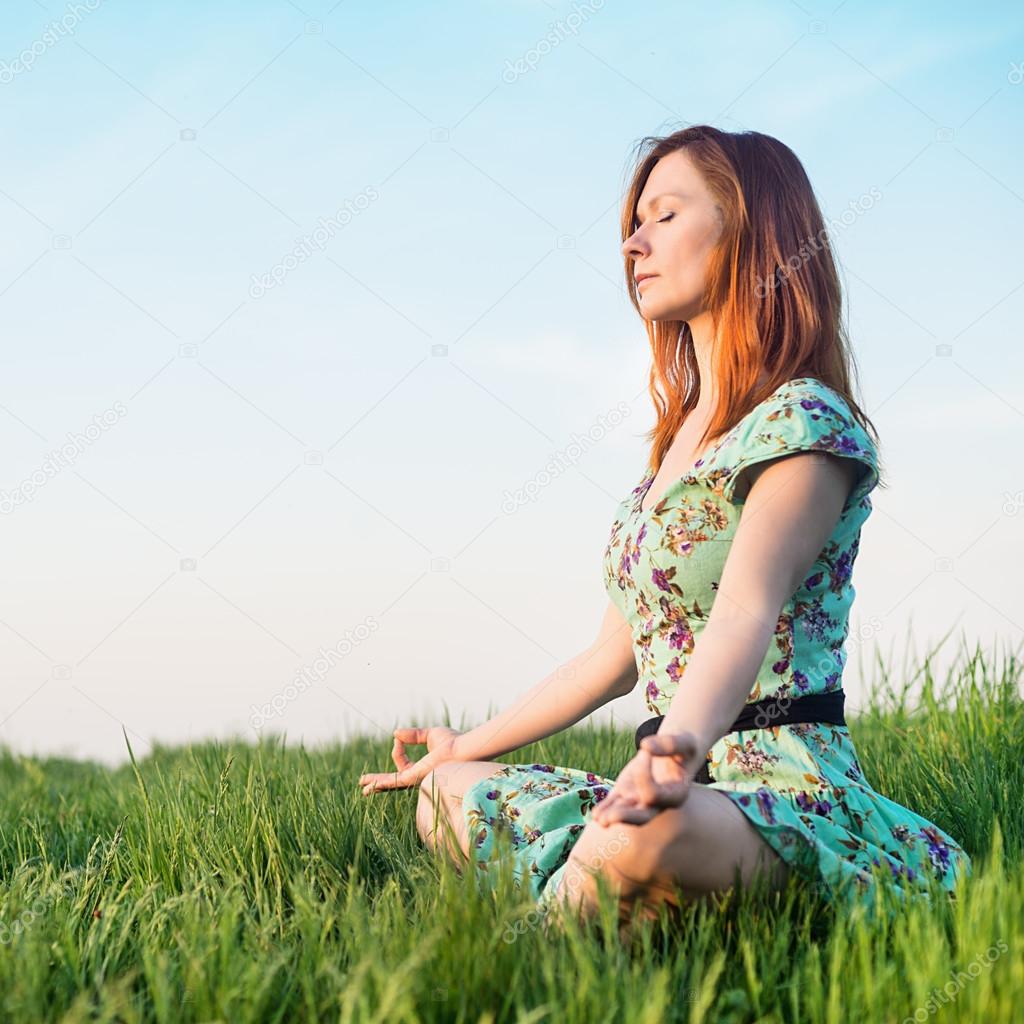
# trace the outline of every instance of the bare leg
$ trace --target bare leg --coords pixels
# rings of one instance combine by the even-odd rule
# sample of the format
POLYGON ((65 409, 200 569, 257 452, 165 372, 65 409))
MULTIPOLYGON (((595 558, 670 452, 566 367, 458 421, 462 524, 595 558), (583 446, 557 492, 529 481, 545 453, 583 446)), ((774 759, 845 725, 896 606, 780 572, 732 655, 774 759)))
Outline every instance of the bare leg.
POLYGON ((639 904, 642 916, 655 917, 660 905, 680 906, 674 890, 678 887, 687 902, 733 888, 738 870, 740 882, 747 887, 757 875, 766 875, 770 889, 784 888, 791 870, 726 795, 711 788, 694 783, 683 806, 664 810, 644 825, 617 823, 605 827, 589 820, 570 854, 569 863, 553 898, 590 917, 597 906, 597 875, 603 876, 618 893, 623 921, 639 904))
POLYGON ((417 829, 425 845, 436 853, 444 852, 460 869, 470 855, 469 840, 464 818, 462 802, 465 793, 477 782, 499 771, 505 764, 488 761, 444 761, 425 777, 420 785, 420 796, 416 814, 417 829))

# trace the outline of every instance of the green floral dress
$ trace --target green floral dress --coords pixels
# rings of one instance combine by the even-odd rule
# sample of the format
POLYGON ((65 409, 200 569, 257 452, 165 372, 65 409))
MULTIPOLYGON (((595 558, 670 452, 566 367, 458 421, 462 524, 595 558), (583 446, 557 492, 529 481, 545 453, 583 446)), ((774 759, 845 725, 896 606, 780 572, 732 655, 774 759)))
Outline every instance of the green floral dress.
MULTIPOLYGON (((841 690, 849 612, 856 592, 851 582, 862 526, 872 509, 869 493, 878 482, 877 451, 841 396, 817 379, 805 377, 788 381, 751 411, 696 462, 691 472, 670 484, 657 504, 641 512, 642 501, 655 477, 649 465, 641 482, 618 507, 603 560, 605 587, 631 626, 641 688, 652 716, 668 710, 711 609, 745 496, 738 482, 747 466, 797 451, 820 451, 858 460, 865 467, 845 503, 835 529, 808 574, 783 608, 748 701, 841 690)), ((884 877, 899 895, 953 889, 958 876, 971 873, 970 858, 952 838, 928 820, 875 791, 863 774, 848 729, 831 725, 793 724, 730 733, 716 742, 707 755, 712 787, 727 795, 789 867, 830 898, 842 892, 870 899, 873 884, 884 877)), ((492 885, 498 856, 511 856, 516 885, 525 878, 540 903, 555 890, 571 850, 594 805, 606 796, 615 781, 580 769, 538 763, 508 765, 472 786, 462 803, 479 881, 492 885), (494 842, 502 832, 509 844, 494 842)))

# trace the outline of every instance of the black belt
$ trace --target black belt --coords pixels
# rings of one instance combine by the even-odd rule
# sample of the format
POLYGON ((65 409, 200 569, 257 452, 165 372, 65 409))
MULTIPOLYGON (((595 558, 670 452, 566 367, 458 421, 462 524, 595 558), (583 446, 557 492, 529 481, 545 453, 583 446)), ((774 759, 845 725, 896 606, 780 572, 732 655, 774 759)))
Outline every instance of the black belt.
MULTIPOLYGON (((842 726, 846 725, 844 714, 845 694, 841 689, 827 693, 810 694, 792 698, 780 697, 769 698, 745 705, 730 729, 729 733, 754 729, 772 728, 777 725, 805 723, 824 723, 842 726)), ((660 715, 644 721, 636 730, 635 743, 639 751, 641 739, 657 732, 664 718, 660 715)), ((693 780, 698 783, 708 784, 714 781, 705 761, 693 780)))

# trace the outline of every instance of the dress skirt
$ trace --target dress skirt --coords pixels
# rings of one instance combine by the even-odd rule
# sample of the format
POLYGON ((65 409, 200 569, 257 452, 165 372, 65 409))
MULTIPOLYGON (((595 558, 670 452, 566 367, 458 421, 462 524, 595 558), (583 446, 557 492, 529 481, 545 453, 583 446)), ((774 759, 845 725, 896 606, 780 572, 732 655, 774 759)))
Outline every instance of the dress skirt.
MULTIPOLYGON (((714 780, 709 788, 720 790, 735 803, 766 842, 796 874, 831 900, 850 893, 870 900, 878 875, 888 868, 896 893, 925 895, 938 888, 952 894, 958 878, 971 872, 970 858, 954 840, 931 821, 877 792, 863 776, 846 726, 798 724, 728 734, 709 753, 708 765, 714 780)), ((499 855, 511 856, 516 885, 527 884, 531 895, 541 903, 557 888, 570 854, 595 805, 609 793, 615 781, 584 770, 550 764, 509 764, 473 785, 464 795, 463 807, 476 877, 483 886, 492 886, 499 855), (502 851, 495 834, 504 833, 509 842, 502 851)))

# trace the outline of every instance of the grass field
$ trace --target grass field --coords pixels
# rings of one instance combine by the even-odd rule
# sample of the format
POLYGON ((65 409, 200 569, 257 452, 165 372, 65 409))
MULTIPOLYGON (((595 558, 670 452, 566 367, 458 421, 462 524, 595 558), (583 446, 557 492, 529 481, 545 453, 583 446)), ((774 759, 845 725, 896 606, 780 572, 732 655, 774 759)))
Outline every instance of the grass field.
MULTIPOLYGON (((59 759, 30 759, 0 751, 0 1022, 499 1021, 657 1021, 1012 1022, 1024 1020, 1024 720, 1020 663, 1012 653, 1000 656, 967 650, 949 679, 934 680, 927 656, 897 683, 883 670, 863 715, 850 722, 862 767, 875 788, 933 820, 967 848, 974 870, 955 900, 905 906, 886 916, 839 908, 796 886, 781 894, 743 892, 688 909, 681 924, 643 924, 628 949, 601 923, 551 934, 530 925, 532 904, 504 878, 496 896, 488 896, 421 848, 414 828, 414 790, 361 797, 356 780, 364 770, 387 770, 389 742, 369 739, 311 751, 274 741, 214 743, 183 749, 157 748, 146 758, 117 769, 59 759)), ((613 776, 633 749, 629 732, 583 726, 501 758, 578 766, 613 776)))

